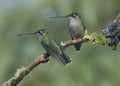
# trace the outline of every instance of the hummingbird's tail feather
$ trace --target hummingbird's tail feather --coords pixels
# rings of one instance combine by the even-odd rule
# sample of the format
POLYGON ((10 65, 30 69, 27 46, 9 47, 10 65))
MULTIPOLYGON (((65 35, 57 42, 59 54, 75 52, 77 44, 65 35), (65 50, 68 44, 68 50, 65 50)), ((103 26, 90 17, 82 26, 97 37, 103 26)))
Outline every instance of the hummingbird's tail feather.
POLYGON ((67 65, 67 64, 71 63, 71 61, 70 57, 66 56, 68 55, 63 54, 61 58, 62 58, 61 61, 63 65, 67 65))
POLYGON ((82 45, 82 43, 78 43, 74 45, 74 46, 76 50, 76 51, 80 51, 80 49, 82 45))
POLYGON ((63 55, 58 54, 54 54, 50 53, 53 55, 50 55, 60 63, 64 65, 66 65, 70 63, 71 63, 71 61, 70 57, 66 56, 68 55, 62 54, 63 55))
POLYGON ((70 56, 69 58, 64 52, 63 48, 61 47, 59 48, 61 48, 59 53, 59 50, 57 48, 52 45, 49 44, 48 46, 44 46, 44 47, 47 51, 47 53, 60 63, 64 65, 66 65, 71 62, 70 56))

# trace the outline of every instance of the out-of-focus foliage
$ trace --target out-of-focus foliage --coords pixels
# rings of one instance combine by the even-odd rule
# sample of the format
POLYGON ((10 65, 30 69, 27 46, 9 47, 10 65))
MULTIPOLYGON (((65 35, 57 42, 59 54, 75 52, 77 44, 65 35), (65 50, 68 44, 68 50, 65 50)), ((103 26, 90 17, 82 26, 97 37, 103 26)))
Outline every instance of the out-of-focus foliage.
MULTIPOLYGON (((44 28, 48 30, 52 34, 60 41, 66 41, 70 39, 68 23, 69 23, 69 19, 49 19, 50 16, 65 15, 74 11, 79 13, 87 28, 89 34, 95 32, 99 32, 111 22, 117 15, 120 11, 120 0, 64 0, 0 0, 0 86, 6 81, 13 76, 16 70, 22 66, 26 66, 36 58, 36 57, 45 52, 43 48, 41 47, 37 37, 32 35, 21 37, 16 37, 16 34, 24 32, 31 32, 35 31, 40 28, 44 28)), ((75 51, 74 47, 67 47, 66 52, 72 59, 72 64, 66 67, 64 67, 51 58, 48 64, 42 64, 33 70, 19 85, 22 86, 78 86, 120 86, 120 48, 116 51, 112 51, 108 46, 94 45, 88 42, 83 44, 79 53, 75 51)))

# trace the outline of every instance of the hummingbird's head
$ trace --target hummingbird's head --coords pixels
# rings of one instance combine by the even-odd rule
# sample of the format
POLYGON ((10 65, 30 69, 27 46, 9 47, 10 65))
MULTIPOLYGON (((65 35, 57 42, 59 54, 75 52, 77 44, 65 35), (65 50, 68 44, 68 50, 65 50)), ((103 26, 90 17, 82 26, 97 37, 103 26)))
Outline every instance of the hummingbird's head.
POLYGON ((70 17, 75 18, 79 16, 79 14, 75 12, 73 12, 67 16, 70 17))

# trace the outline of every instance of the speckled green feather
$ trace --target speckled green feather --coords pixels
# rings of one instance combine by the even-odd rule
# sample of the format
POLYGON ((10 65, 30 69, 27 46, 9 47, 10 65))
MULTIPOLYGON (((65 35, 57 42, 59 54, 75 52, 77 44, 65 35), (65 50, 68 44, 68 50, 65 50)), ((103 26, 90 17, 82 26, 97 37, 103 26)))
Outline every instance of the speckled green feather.
POLYGON ((46 33, 42 39, 41 42, 42 45, 45 46, 50 44, 54 46, 59 52, 59 54, 63 55, 62 54, 62 52, 60 46, 58 42, 53 36, 48 33, 46 33))

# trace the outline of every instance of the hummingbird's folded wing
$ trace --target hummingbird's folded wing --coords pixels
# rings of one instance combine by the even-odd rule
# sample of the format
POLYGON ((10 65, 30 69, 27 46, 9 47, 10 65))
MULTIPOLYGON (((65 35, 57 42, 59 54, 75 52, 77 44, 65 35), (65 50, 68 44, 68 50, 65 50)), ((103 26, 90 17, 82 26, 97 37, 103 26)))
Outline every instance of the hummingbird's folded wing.
MULTIPOLYGON (((72 29, 69 30, 72 40, 74 40, 81 37, 79 36, 81 35, 76 34, 73 30, 72 32, 72 29)), ((82 47, 82 43, 76 43, 78 44, 74 44, 75 49, 78 51, 80 51, 81 45, 82 47)), ((79 29, 79 28, 78 27, 78 29, 79 29)))
POLYGON ((71 62, 70 57, 67 56, 64 52, 61 46, 60 45, 58 50, 58 47, 56 47, 50 44, 48 44, 45 46, 44 47, 46 50, 48 54, 49 54, 60 63, 64 65, 65 65, 71 62))

